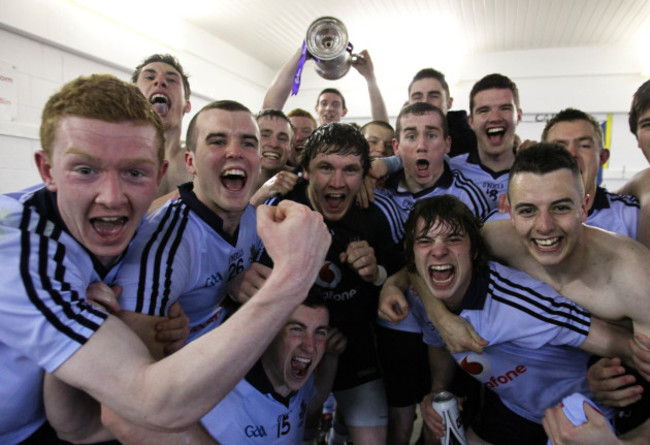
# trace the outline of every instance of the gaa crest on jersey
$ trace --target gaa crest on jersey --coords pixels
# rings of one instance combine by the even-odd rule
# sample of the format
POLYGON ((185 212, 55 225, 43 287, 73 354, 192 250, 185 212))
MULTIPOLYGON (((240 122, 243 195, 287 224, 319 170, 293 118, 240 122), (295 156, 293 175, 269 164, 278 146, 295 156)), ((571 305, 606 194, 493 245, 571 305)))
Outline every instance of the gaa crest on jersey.
POLYGON ((267 436, 267 432, 265 430, 263 425, 246 425, 245 429, 244 430, 246 437, 251 438, 262 438, 267 436))
POLYGON ((470 353, 463 357, 459 363, 462 369, 469 373, 471 375, 480 380, 484 377, 490 376, 491 370, 491 366, 489 361, 486 357, 479 354, 474 353, 470 353))
POLYGON ((320 270, 316 280, 315 284, 323 288, 330 289, 335 289, 341 281, 342 277, 342 273, 340 269, 337 265, 330 261, 325 261, 325 262, 320 270))

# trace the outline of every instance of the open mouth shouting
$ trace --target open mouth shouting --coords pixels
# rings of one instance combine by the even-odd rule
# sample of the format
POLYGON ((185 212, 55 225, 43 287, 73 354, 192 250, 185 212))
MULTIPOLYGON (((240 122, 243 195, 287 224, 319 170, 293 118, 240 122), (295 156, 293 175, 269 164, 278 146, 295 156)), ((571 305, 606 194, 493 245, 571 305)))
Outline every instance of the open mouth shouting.
POLYGON ((169 97, 161 93, 155 93, 148 99, 154 108, 157 113, 162 116, 165 116, 168 112, 171 106, 171 101, 169 97))
POLYGON ((335 213, 343 210, 342 207, 345 202, 346 195, 341 193, 329 193, 324 196, 327 207, 330 212, 335 213))
POLYGON ((224 187, 229 191, 233 191, 234 192, 243 190, 246 184, 247 180, 247 176, 245 171, 241 169, 235 168, 229 168, 222 173, 221 178, 221 182, 224 187))
POLYGON ((431 283, 436 287, 447 287, 454 281, 455 273, 455 269, 452 265, 448 264, 442 265, 433 265, 429 267, 429 275, 431 283))
POLYGON ((487 137, 491 144, 497 145, 502 143, 506 133, 506 127, 500 126, 498 127, 493 127, 486 130, 487 137))
POLYGON ((420 159, 416 161, 416 172, 417 170, 419 176, 427 175, 429 167, 430 163, 428 160, 424 159, 420 159))
POLYGON ((115 216, 113 217, 95 217, 90 219, 90 222, 93 228, 98 235, 106 240, 119 237, 129 218, 122 216, 115 216))
POLYGON ((312 363, 312 359, 298 356, 293 356, 290 363, 291 367, 291 375, 294 379, 299 380, 306 378, 309 372, 312 363))

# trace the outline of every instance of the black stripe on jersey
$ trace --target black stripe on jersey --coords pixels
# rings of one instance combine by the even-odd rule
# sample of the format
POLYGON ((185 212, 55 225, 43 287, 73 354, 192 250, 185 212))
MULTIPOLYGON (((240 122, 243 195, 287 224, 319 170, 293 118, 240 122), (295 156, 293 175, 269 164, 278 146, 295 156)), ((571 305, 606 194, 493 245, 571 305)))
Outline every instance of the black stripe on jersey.
POLYGON ((176 208, 177 204, 173 203, 166 208, 165 212, 158 225, 143 249, 140 259, 140 267, 137 292, 136 297, 136 304, 134 312, 139 313, 144 313, 148 315, 152 315, 153 307, 155 307, 155 297, 152 290, 150 306, 145 313, 143 309, 145 298, 148 256, 155 241, 164 227, 166 222, 169 218, 172 211, 176 208))
POLYGON ((463 175, 461 171, 457 170, 451 170, 456 180, 457 185, 462 189, 466 191, 477 213, 476 215, 479 219, 483 219, 492 208, 492 204, 481 188, 472 181, 463 175))
POLYGON ((554 298, 543 295, 525 286, 513 282, 499 275, 496 271, 492 270, 490 274, 490 283, 493 288, 499 291, 505 295, 500 295, 493 291, 491 293, 493 298, 497 301, 515 308, 543 321, 563 327, 567 328, 586 336, 589 332, 590 320, 590 316, 588 312, 576 305, 569 303, 561 302, 557 302, 554 298), (543 313, 559 315, 574 321, 579 325, 585 326, 584 328, 557 320, 543 315, 543 313), (531 305, 541 310, 536 311, 526 306, 531 305), (509 288, 516 288, 516 291, 509 288), (508 289, 503 285, 508 285, 508 289))
MULTIPOLYGON (((75 313, 70 302, 66 301, 53 286, 48 274, 49 245, 48 236, 44 234, 48 227, 53 228, 50 239, 58 244, 54 257, 56 259, 59 276, 63 276, 65 268, 60 263, 65 255, 65 246, 58 242, 61 231, 52 224, 47 225, 47 219, 35 213, 39 219, 34 234, 40 236, 36 246, 32 246, 29 227, 32 216, 32 210, 25 205, 20 225, 21 235, 21 250, 19 264, 20 272, 25 290, 29 299, 50 324, 69 338, 84 345, 88 338, 76 332, 70 327, 63 323, 42 300, 36 290, 36 286, 30 273, 30 259, 34 253, 38 260, 38 273, 42 289, 48 293, 53 302, 63 310, 64 315, 83 326, 95 331, 99 328, 98 324, 88 319, 81 313, 75 313)), ((108 315, 92 308, 87 302, 79 307, 105 319, 108 315)), ((62 281, 62 289, 70 289, 70 283, 62 281)), ((78 296, 75 291, 74 298, 78 300, 78 296)))
POLYGON ((624 195, 609 193, 608 191, 607 195, 611 201, 617 201, 622 203, 626 206, 640 208, 640 204, 639 200, 635 197, 630 195, 624 195))
MULTIPOLYGON (((171 292, 171 278, 173 266, 173 260, 180 244, 182 239, 182 236, 189 220, 190 207, 185 205, 176 236, 172 243, 167 259, 166 263, 164 287, 163 294, 163 298, 161 302, 159 316, 165 316, 165 308, 169 301, 169 296, 171 292)), ((159 258, 156 258, 156 271, 163 269, 158 266, 159 262, 159 258)))
POLYGON ((393 239, 396 244, 400 243, 404 235, 404 223, 396 206, 393 200, 384 196, 379 194, 375 194, 375 203, 385 215, 389 223, 393 239))
POLYGON ((490 218, 494 215, 499 213, 499 209, 498 208, 494 208, 485 215, 486 216, 482 218, 482 222, 485 223, 490 220, 490 218))
POLYGON ((159 291, 158 286, 159 282, 161 258, 164 252, 166 244, 175 228, 182 212, 186 215, 190 209, 179 200, 170 204, 166 209, 164 214, 155 230, 146 244, 143 250, 140 262, 140 270, 135 311, 149 315, 156 315, 155 310, 159 295, 159 291), (164 233, 160 242, 155 252, 155 256, 152 269, 151 288, 147 290, 147 268, 152 248, 161 235, 161 233, 164 233), (146 311, 144 309, 145 295, 149 291, 150 304, 146 311))
POLYGON ((265 205, 272 206, 277 206, 277 205, 279 202, 281 196, 275 196, 268 199, 264 202, 265 205))

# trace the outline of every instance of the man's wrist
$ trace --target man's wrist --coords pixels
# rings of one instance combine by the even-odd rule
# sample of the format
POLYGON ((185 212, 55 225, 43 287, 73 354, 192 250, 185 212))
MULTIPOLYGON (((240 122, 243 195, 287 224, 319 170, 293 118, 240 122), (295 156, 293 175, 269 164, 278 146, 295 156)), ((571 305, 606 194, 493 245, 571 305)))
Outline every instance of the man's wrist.
POLYGON ((377 265, 378 273, 378 277, 372 284, 376 286, 382 286, 385 282, 387 278, 387 272, 385 268, 381 265, 377 265))

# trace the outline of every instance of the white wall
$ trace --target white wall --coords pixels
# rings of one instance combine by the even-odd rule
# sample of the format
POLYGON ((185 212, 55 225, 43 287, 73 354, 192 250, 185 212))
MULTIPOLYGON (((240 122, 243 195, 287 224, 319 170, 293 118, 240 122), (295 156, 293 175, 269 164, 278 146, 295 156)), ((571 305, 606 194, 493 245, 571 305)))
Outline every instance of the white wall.
MULTIPOLYGON (((212 100, 225 98, 238 100, 254 110, 259 108, 266 89, 275 74, 273 70, 237 50, 232 46, 178 20, 165 28, 174 30, 186 43, 178 45, 154 39, 62 0, 0 0, 0 66, 13 66, 16 90, 16 117, 9 121, 0 120, 0 193, 31 185, 39 180, 33 162, 33 152, 38 149, 38 127, 41 109, 49 95, 64 83, 82 74, 107 71, 127 80, 132 70, 145 56, 159 52, 169 52, 177 56, 191 76, 193 113, 212 100)), ((626 47, 584 47, 498 53, 469 56, 459 71, 461 77, 451 86, 455 109, 468 109, 468 93, 474 82, 487 73, 500 72, 510 77, 518 84, 524 118, 517 131, 523 139, 538 139, 544 124, 538 120, 569 106, 580 108, 603 120, 613 112, 612 156, 605 174, 605 185, 613 190, 647 164, 627 127, 627 113, 633 92, 647 78, 641 77, 642 65, 635 53, 626 47)), ((363 123, 369 120, 370 113, 365 81, 353 70, 342 80, 328 82, 318 77, 309 63, 304 72, 300 93, 287 101, 286 110, 298 107, 313 111, 318 92, 325 87, 338 87, 345 94, 350 112, 346 120, 363 123)), ((401 69, 395 60, 374 60, 379 84, 393 120, 406 98, 406 86, 414 73, 411 68, 401 69)), ((421 65, 446 70, 424 56, 421 65)))
MULTIPOLYGON (((198 111, 202 106, 215 99, 236 99, 255 111, 259 108, 264 94, 275 73, 267 67, 227 44, 181 22, 176 23, 179 33, 192 43, 191 49, 177 49, 164 42, 157 41, 61 0, 0 0, 0 66, 10 66, 16 89, 16 116, 9 120, 0 120, 0 194, 40 182, 33 160, 33 152, 39 149, 38 130, 41 109, 50 95, 66 82, 79 76, 100 72, 113 74, 127 81, 133 69, 144 57, 154 53, 171 53, 177 56, 190 76, 193 112, 198 111)), ((183 122, 188 125, 192 113, 183 122)))

